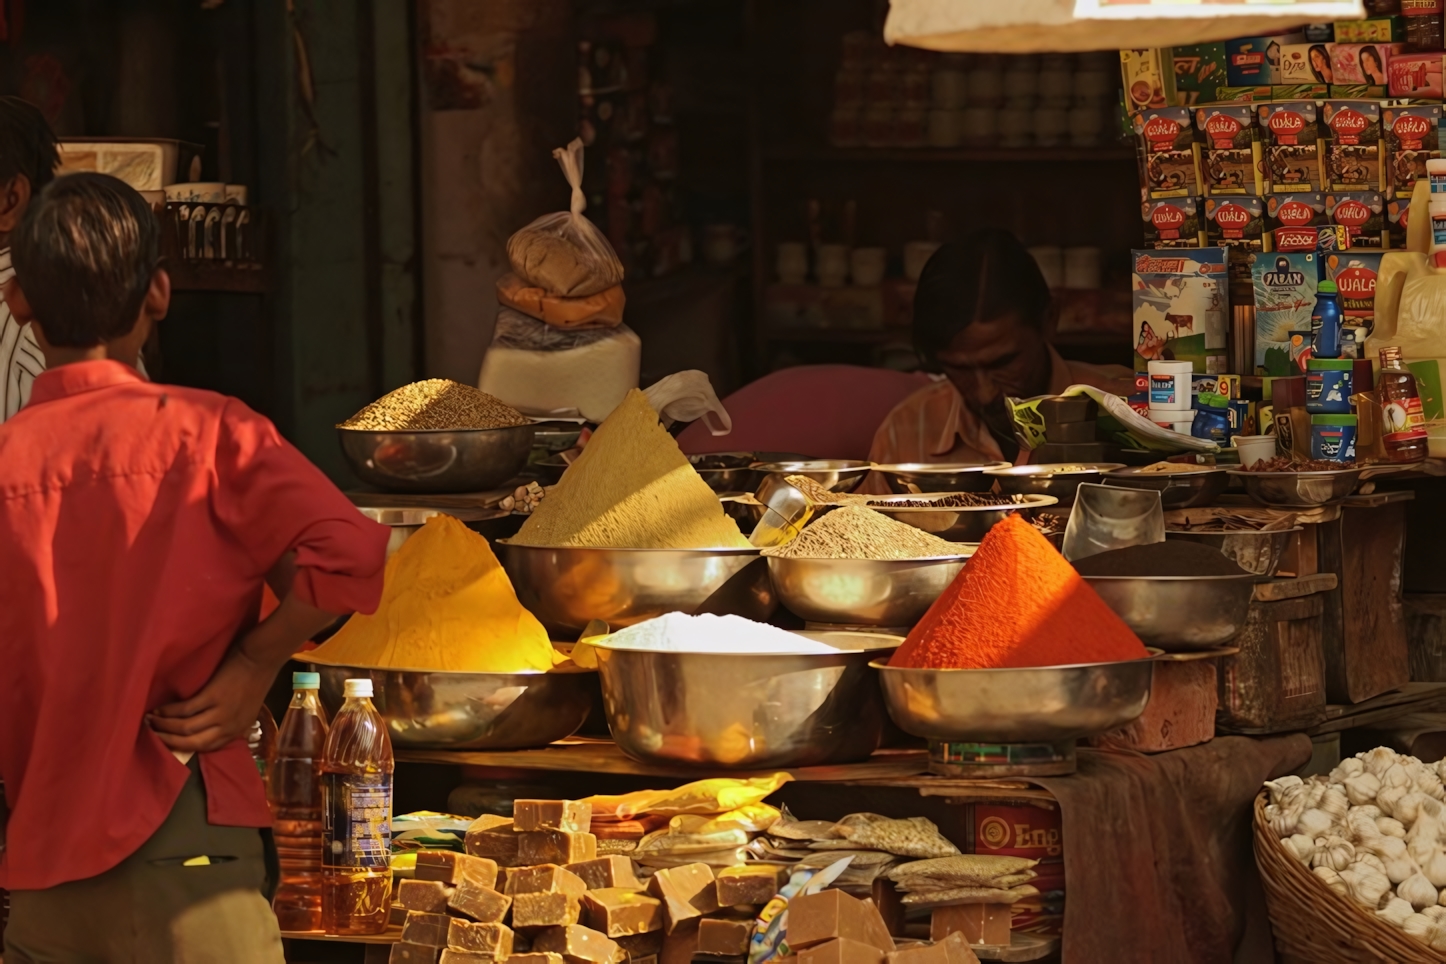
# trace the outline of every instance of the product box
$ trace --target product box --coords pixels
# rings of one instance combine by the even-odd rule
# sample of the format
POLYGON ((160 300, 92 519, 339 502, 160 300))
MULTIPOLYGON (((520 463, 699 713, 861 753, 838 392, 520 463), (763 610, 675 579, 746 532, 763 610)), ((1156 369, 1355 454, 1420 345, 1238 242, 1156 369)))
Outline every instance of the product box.
POLYGON ((1226 57, 1224 43, 1217 42, 1171 48, 1177 104, 1187 107, 1214 99, 1216 87, 1226 81, 1226 57))
POLYGON ((1407 245, 1407 231, 1409 218, 1410 200, 1410 195, 1399 195, 1386 202, 1387 247, 1391 249, 1404 250, 1407 245))
POLYGON ((1330 46, 1332 76, 1327 82, 1337 84, 1360 84, 1385 86, 1389 84, 1388 64, 1391 58, 1404 52, 1404 45, 1395 45, 1375 43, 1348 43, 1336 42, 1330 46))
POLYGON ((1403 53, 1391 58, 1387 68, 1389 94, 1393 97, 1406 97, 1422 99, 1441 99, 1443 94, 1443 52, 1425 53, 1403 53))
POLYGON ((1132 252, 1133 329, 1136 333, 1135 369, 1147 370, 1149 360, 1191 361, 1195 371, 1203 374, 1224 363, 1228 317, 1227 249, 1215 247, 1197 249, 1168 251, 1138 250, 1132 252))
POLYGON ((1345 244, 1339 250, 1372 249, 1380 250, 1384 247, 1386 230, 1383 196, 1378 192, 1363 192, 1335 193, 1325 194, 1326 211, 1328 222, 1344 230, 1345 244))
POLYGON ((1316 42, 1287 45, 1281 48, 1280 77, 1279 83, 1287 85, 1306 84, 1330 84, 1334 82, 1330 45, 1316 42))
POLYGON ((1270 193, 1291 193, 1305 191, 1318 191, 1322 189, 1319 129, 1316 104, 1311 101, 1291 101, 1257 106, 1257 113, 1264 143, 1265 167, 1270 193))
POLYGON ((1230 435, 1256 435, 1257 418, 1256 401, 1235 399, 1228 402, 1227 415, 1230 435))
POLYGON ((1325 277, 1336 284, 1346 325, 1359 330, 1354 340, 1360 344, 1373 327, 1376 283, 1383 253, 1353 251, 1345 254, 1333 253, 1322 256, 1325 277))
POLYGON ((1146 191, 1149 198, 1199 196, 1198 151, 1191 111, 1185 107, 1146 108, 1134 113, 1133 126, 1144 152, 1146 169, 1146 191))
POLYGON ((1145 201, 1142 208, 1146 246, 1156 249, 1173 248, 1195 248, 1203 246, 1206 242, 1202 223, 1199 216, 1198 199, 1190 197, 1145 201))
POLYGON ((1319 83, 1307 83, 1288 85, 1275 85, 1270 88, 1271 94, 1270 101, 1315 100, 1320 100, 1329 96, 1330 85, 1319 83))
POLYGON ((1354 21, 1343 21, 1333 24, 1334 42, 1339 43, 1404 43, 1406 39, 1404 19, 1400 15, 1375 17, 1354 21))
POLYGON ((1382 112, 1382 126, 1385 134, 1387 155, 1389 166, 1389 189, 1394 196, 1409 197, 1417 180, 1426 177, 1426 161, 1441 156, 1440 136, 1442 112, 1441 104, 1402 107, 1386 106, 1382 112))
POLYGON ((1335 41, 1334 26, 1330 23, 1314 23, 1304 25, 1304 35, 1306 43, 1329 43, 1335 41))
POLYGON ((1388 87, 1382 86, 1359 84, 1349 85, 1330 85, 1328 96, 1332 99, 1381 99, 1387 97, 1388 87))
POLYGON ((1225 41, 1228 84, 1235 86, 1244 86, 1281 83, 1280 70, 1282 48, 1288 45, 1303 43, 1305 38, 1303 31, 1275 36, 1242 38, 1225 41))
POLYGON ((1267 102, 1272 99, 1272 87, 1267 86, 1220 86, 1215 89, 1215 101, 1219 103, 1244 102, 1248 103, 1267 102))
POLYGON ((1256 196, 1208 197, 1204 202, 1204 215, 1207 243, 1230 249, 1231 278, 1238 276, 1243 280, 1249 279, 1248 254, 1263 251, 1264 209, 1262 199, 1256 196))
POLYGON ((1241 390, 1240 376, 1233 374, 1192 375, 1192 396, 1197 396, 1201 394, 1214 394, 1221 395, 1229 399, 1239 398, 1241 390))
POLYGON ((1144 49, 1122 49, 1120 53, 1123 88, 1127 106, 1131 111, 1147 108, 1163 108, 1177 103, 1172 62, 1169 70, 1164 69, 1164 57, 1168 51, 1160 48, 1144 49))
POLYGON ((1255 366, 1266 375, 1285 376, 1292 374, 1289 345, 1291 333, 1303 329, 1309 333, 1311 313, 1315 302, 1318 273, 1317 255, 1312 252, 1257 254, 1252 260, 1252 278, 1256 313, 1255 332, 1255 366))
POLYGON ((1203 136, 1201 171, 1205 193, 1210 196, 1223 195, 1262 194, 1264 185, 1260 162, 1262 155, 1255 110, 1247 105, 1219 105, 1196 108, 1194 113, 1196 126, 1203 136))
POLYGON ((1318 249, 1320 233, 1328 226, 1324 194, 1311 192, 1268 196, 1265 200, 1265 220, 1266 240, 1270 250, 1282 252, 1314 252, 1318 249))
POLYGON ((1372 101, 1331 101, 1323 103, 1321 114, 1326 142, 1324 164, 1327 189, 1340 191, 1357 190, 1385 190, 1381 160, 1384 152, 1380 104, 1372 101))

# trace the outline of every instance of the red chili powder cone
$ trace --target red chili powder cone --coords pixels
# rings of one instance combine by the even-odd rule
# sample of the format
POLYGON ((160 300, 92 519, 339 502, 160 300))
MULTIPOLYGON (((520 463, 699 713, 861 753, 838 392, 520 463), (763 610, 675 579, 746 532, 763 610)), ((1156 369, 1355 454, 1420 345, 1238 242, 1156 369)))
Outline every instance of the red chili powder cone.
POLYGON ((977 552, 909 634, 889 665, 918 668, 995 668, 1048 666, 1144 659, 1149 654, 1140 640, 1034 527, 1015 514, 991 528, 977 552))

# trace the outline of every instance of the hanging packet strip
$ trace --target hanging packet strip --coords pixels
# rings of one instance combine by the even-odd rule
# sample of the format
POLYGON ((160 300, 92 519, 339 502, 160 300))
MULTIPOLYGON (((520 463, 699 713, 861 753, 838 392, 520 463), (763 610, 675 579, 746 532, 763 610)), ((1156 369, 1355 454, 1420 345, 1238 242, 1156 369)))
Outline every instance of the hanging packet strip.
POLYGON ((850 855, 820 869, 802 868, 795 870, 778 895, 768 902, 759 913, 749 947, 748 964, 763 964, 768 961, 788 956, 792 953, 786 941, 788 910, 789 902, 796 897, 819 893, 835 881, 848 867, 853 859, 850 855))

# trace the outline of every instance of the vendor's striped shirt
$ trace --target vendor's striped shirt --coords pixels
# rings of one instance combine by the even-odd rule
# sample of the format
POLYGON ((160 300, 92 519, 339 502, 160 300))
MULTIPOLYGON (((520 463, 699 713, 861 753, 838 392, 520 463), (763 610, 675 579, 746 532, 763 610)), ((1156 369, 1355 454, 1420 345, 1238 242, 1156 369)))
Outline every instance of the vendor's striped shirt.
MULTIPOLYGON (((45 368, 44 359, 29 326, 22 326, 16 322, 6 304, 0 299, 0 377, 4 377, 0 389, 0 422, 13 417, 28 401, 33 381, 45 368)), ((0 252, 0 286, 9 281, 14 275, 9 248, 0 252)))

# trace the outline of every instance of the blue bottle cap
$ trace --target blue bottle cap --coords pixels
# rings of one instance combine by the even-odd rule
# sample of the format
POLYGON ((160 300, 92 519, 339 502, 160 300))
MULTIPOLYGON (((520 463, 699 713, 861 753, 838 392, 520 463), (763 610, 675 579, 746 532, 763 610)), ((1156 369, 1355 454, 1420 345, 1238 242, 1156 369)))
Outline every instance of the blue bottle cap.
POLYGON ((320 675, 316 672, 293 672, 293 688, 301 690, 319 690, 320 684, 320 675))

